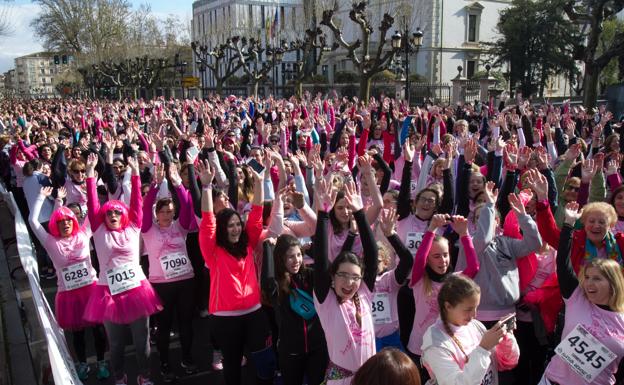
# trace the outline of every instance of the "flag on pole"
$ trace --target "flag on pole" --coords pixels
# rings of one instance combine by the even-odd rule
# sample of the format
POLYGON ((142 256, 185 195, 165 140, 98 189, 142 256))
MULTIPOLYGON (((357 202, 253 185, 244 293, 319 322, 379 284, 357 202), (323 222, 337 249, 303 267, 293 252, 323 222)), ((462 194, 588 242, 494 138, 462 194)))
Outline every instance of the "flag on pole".
POLYGON ((270 15, 269 15, 266 20, 265 23, 265 41, 268 43, 270 41, 272 33, 272 21, 270 15))
POLYGON ((271 37, 274 38, 276 37, 276 32, 279 28, 279 7, 276 7, 275 11, 275 15, 274 20, 271 26, 271 37))

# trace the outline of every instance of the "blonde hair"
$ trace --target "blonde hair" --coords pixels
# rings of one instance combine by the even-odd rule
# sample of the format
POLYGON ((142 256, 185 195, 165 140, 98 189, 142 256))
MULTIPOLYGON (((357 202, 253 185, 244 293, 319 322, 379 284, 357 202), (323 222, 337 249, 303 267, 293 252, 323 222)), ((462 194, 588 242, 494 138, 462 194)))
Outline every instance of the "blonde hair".
POLYGON ((379 241, 377 243, 379 260, 380 259, 385 263, 388 268, 392 265, 392 260, 390 251, 386 245, 383 242, 379 241))
POLYGON ((579 275, 581 285, 585 278, 585 273, 588 268, 596 268, 604 278, 609 282, 611 293, 608 305, 612 310, 620 313, 624 312, 624 277, 622 272, 622 268, 615 260, 604 258, 595 258, 582 268, 579 275))
POLYGON ((603 214, 607 216, 608 222, 609 227, 613 227, 616 223, 618 219, 617 214, 613 206, 605 202, 595 202, 584 205, 580 220, 584 225, 587 218, 590 214, 597 213, 603 214))

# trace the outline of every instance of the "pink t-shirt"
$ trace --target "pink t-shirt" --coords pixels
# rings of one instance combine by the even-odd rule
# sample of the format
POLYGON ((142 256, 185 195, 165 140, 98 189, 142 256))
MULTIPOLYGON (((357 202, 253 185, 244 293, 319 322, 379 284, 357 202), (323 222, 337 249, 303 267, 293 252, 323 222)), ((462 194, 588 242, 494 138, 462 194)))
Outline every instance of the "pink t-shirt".
POLYGON ((126 228, 120 231, 109 230, 104 223, 98 227, 93 234, 93 238, 97 253, 100 266, 100 272, 98 281, 98 285, 108 285, 107 278, 107 271, 112 268, 131 263, 136 266, 137 271, 141 271, 140 264, 139 245, 140 229, 131 222, 126 228))
POLYGON ((415 302, 415 309, 418 309, 415 313, 414 320, 407 347, 410 352, 417 355, 422 355, 422 351, 421 347, 424 333, 436 320, 439 316, 439 308, 437 300, 438 293, 442 285, 440 282, 430 281, 431 285, 431 291, 430 295, 426 295, 424 291, 424 279, 420 279, 413 287, 413 294, 415 302))
POLYGON ((410 214, 405 218, 397 222, 397 234, 414 256, 422 241, 424 234, 427 230, 429 225, 427 221, 424 221, 418 218, 414 215, 410 214))
MULTIPOLYGON (((563 340, 579 323, 594 337, 611 351, 617 355, 616 359, 612 362, 597 376, 592 384, 616 384, 614 375, 618 368, 619 363, 624 354, 624 314, 602 309, 588 301, 579 285, 568 300, 564 299, 566 305, 565 322, 562 335, 563 340)), ((578 375, 558 355, 554 355, 545 371, 545 376, 551 381, 557 382, 568 385, 580 385, 588 383, 578 375)))
POLYGON ((147 232, 142 233, 144 244, 144 248, 149 260, 149 281, 153 283, 158 283, 173 282, 193 278, 194 274, 186 248, 186 236, 188 232, 176 220, 168 228, 161 228, 157 223, 153 224, 147 232), (185 273, 176 275, 170 267, 171 263, 184 264, 178 267, 177 271, 185 273), (164 269, 169 269, 171 278, 167 278, 164 269), (163 260, 163 257, 174 258, 170 260, 163 260))
POLYGON ((377 276, 376 280, 375 289, 373 295, 373 301, 377 302, 381 301, 382 305, 386 305, 390 308, 377 310, 377 306, 375 306, 375 311, 380 312, 377 314, 388 314, 390 318, 389 322, 376 321, 374 322, 375 332, 375 337, 380 338, 385 337, 394 333, 398 330, 399 326, 397 303, 398 292, 401 286, 396 280, 395 271, 391 270, 377 276), (382 297, 377 298, 380 294, 382 297))
MULTIPOLYGON (((328 254, 328 259, 331 263, 339 255, 346 240, 350 231, 345 230, 338 234, 335 234, 333 227, 330 220, 328 228, 329 237, 328 242, 329 247, 328 254)), ((363 251, 361 241, 359 236, 355 238, 351 251, 357 255, 361 257, 363 251)))
MULTIPOLYGON (((358 325, 356 318, 356 309, 352 300, 339 303, 334 291, 330 289, 324 302, 320 303, 314 294, 314 302, 321 324, 325 332, 328 351, 331 362, 354 373, 371 357, 376 353, 374 328, 371 311, 371 305, 372 295, 366 284, 362 283, 358 291, 360 299, 361 322, 362 326, 358 325)), ((341 381, 329 381, 328 384, 337 384, 341 381)), ((341 383, 350 383, 350 378, 346 381, 341 383)))
POLYGON ((614 229, 614 233, 623 232, 624 232, 624 220, 618 220, 615 225, 614 229))
POLYGON ((67 193, 66 204, 77 203, 81 206, 83 213, 86 213, 87 209, 86 181, 82 185, 74 183, 69 176, 66 180, 64 187, 65 187, 67 193))

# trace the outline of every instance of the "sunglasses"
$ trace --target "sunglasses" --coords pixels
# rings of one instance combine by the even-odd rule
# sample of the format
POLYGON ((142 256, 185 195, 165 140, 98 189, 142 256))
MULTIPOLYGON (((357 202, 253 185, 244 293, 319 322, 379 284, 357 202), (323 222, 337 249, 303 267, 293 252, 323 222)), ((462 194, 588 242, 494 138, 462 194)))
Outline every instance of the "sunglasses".
POLYGON ((565 190, 577 192, 580 190, 580 187, 572 186, 566 186, 565 190))
POLYGON ((109 217, 116 216, 120 216, 122 215, 122 211, 120 210, 108 210, 106 213, 107 216, 109 217))
POLYGON ((73 169, 72 172, 75 173, 86 173, 86 170, 84 169, 73 169))

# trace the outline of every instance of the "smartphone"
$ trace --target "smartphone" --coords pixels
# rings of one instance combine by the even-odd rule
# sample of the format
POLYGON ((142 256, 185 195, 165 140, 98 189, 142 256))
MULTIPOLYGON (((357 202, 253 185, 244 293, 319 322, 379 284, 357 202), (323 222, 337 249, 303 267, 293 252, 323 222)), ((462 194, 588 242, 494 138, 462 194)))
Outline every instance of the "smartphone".
POLYGON ((252 158, 246 163, 259 174, 264 171, 264 166, 252 158))
POLYGON ((507 331, 511 331, 515 329, 516 325, 516 314, 512 313, 500 319, 500 321, 501 325, 505 325, 507 331))
POLYGON ((187 149, 187 153, 193 161, 195 160, 199 152, 199 150, 196 146, 192 146, 187 149))

